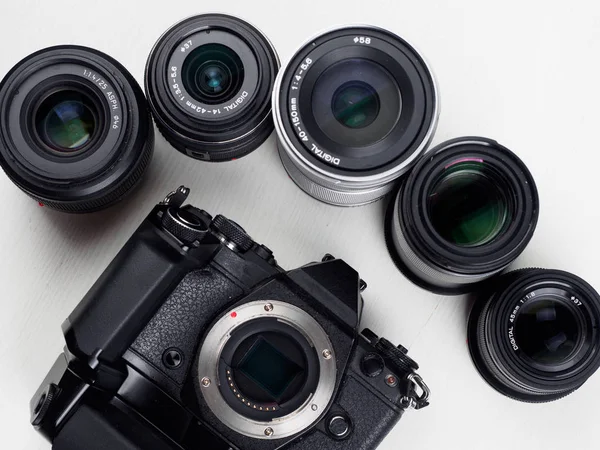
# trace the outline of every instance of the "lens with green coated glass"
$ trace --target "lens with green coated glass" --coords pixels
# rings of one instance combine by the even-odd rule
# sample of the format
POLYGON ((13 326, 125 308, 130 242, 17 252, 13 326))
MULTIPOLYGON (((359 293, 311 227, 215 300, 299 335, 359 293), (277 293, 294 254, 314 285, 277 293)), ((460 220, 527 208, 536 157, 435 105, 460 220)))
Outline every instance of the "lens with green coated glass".
POLYGON ((27 56, 9 71, 0 84, 0 166, 9 178, 23 191, 44 207, 71 213, 87 213, 107 208, 124 198, 139 182, 149 166, 154 147, 154 131, 146 99, 140 86, 126 68, 113 58, 92 48, 68 45, 61 45, 40 50, 27 56))
POLYGON ((479 290, 488 279, 500 273, 522 253, 532 237, 536 227, 539 211, 539 202, 534 179, 522 160, 507 148, 490 139, 479 137, 464 137, 442 143, 422 157, 408 177, 402 182, 395 198, 388 207, 385 224, 386 241, 390 254, 400 271, 416 285, 436 293, 447 295, 457 295, 479 290))
POLYGON ((507 198, 500 185, 495 183, 493 179, 486 175, 486 169, 484 163, 470 162, 456 164, 442 173, 438 181, 434 184, 428 197, 428 213, 434 229, 440 236, 451 244, 467 247, 485 245, 500 235, 505 225, 510 219, 510 215, 507 198))
POLYGON ((223 14, 203 14, 187 18, 175 24, 162 34, 150 53, 146 67, 145 80, 149 103, 157 126, 168 142, 178 151, 190 157, 204 161, 218 162, 235 160, 247 155, 263 144, 273 130, 271 96, 279 65, 277 53, 267 37, 258 29, 240 18, 223 14))

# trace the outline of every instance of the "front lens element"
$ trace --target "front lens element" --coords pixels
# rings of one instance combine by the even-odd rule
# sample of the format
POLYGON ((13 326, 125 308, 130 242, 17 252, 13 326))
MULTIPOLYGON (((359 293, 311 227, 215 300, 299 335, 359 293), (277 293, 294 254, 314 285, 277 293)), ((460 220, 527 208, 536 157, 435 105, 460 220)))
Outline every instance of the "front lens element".
POLYGON ((230 48, 221 44, 212 43, 203 45, 191 52, 184 62, 182 72, 183 83, 188 92, 198 101, 208 104, 218 104, 230 100, 238 91, 244 80, 244 66, 238 54, 230 48))
MULTIPOLYGON (((353 154, 359 159, 365 158, 364 168, 366 168, 366 156, 399 125, 403 106, 401 89, 398 83, 384 66, 376 62, 363 58, 349 58, 336 63, 325 69, 317 78, 310 94, 306 93, 307 109, 300 108, 300 112, 308 115, 305 120, 310 124, 314 120, 314 128, 311 133, 325 148, 336 149, 342 152, 353 154)), ((312 125, 307 125, 307 130, 311 131, 312 125)))
POLYGON ((96 130, 98 113, 91 100, 79 92, 67 90, 55 93, 43 101, 34 118, 37 130, 43 142, 54 150, 67 154, 79 150, 91 141, 96 130))
POLYGON ((573 354, 580 337, 578 322, 573 310, 564 303, 553 299, 538 299, 538 300, 526 303, 519 313, 515 321, 515 336, 516 342, 526 356, 539 364, 552 366, 564 363, 573 354))
POLYGON ((428 199, 428 208, 430 219, 434 228, 441 237, 451 244, 467 247, 480 246, 488 243, 498 236, 509 218, 507 201, 505 194, 497 183, 485 175, 483 164, 475 163, 460 163, 445 171, 433 186, 428 199))
POLYGON ((351 81, 342 85, 335 93, 332 100, 332 108, 334 116, 340 123, 349 128, 363 128, 368 126, 375 121, 379 113, 379 97, 371 85, 358 81, 351 81))
POLYGON ((223 68, 218 65, 214 64, 215 65, 209 65, 203 70, 201 75, 202 81, 202 86, 204 86, 207 91, 213 94, 217 94, 221 92, 226 88, 230 81, 229 74, 223 68))

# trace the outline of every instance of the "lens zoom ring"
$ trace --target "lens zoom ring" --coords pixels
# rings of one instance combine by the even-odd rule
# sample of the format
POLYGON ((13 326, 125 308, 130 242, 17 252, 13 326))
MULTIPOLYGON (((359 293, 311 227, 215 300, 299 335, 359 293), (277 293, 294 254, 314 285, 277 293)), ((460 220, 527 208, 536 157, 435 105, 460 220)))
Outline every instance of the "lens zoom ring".
POLYGON ((147 120, 150 125, 147 138, 144 144, 139 158, 136 164, 129 174, 116 186, 109 192, 97 199, 74 202, 62 202, 40 198, 24 190, 25 193, 43 205, 63 212, 72 213, 87 213, 101 210, 119 201, 140 182, 151 161, 153 153, 155 140, 150 113, 148 112, 147 120))
POLYGON ((293 163, 286 151, 279 144, 278 148, 280 157, 283 165, 291 179, 305 192, 314 198, 329 204, 337 206, 359 206, 371 203, 380 199, 390 192, 393 188, 394 184, 392 182, 376 188, 370 188, 363 190, 349 190, 345 192, 335 190, 322 186, 323 181, 316 181, 311 178, 297 166, 293 163))

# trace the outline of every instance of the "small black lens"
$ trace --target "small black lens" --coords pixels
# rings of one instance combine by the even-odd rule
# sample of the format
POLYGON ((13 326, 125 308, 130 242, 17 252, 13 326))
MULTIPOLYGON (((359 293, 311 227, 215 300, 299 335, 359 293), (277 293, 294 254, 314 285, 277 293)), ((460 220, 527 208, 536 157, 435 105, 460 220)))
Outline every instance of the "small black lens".
POLYGON ((238 159, 259 147, 268 137, 274 128, 271 111, 271 97, 275 79, 279 66, 277 54, 267 38, 257 29, 248 23, 235 17, 221 14, 207 14, 192 17, 176 24, 163 34, 149 56, 145 77, 147 96, 158 128, 173 147, 186 155, 200 160, 216 162, 238 159))
POLYGON ((514 324, 516 342, 526 356, 537 363, 550 366, 562 364, 572 355, 580 338, 581 332, 575 313, 566 303, 553 299, 545 299, 541 298, 527 303, 518 313, 514 324))
POLYGON ((239 90, 244 80, 244 67, 240 58, 232 49, 220 44, 206 44, 191 52, 184 62, 182 72, 183 82, 185 87, 195 100, 211 105, 221 103, 232 98, 239 90))
POLYGON ((94 49, 76 46, 60 46, 42 50, 29 56, 16 65, 6 76, 0 86, 1 121, 0 126, 0 164, 8 176, 26 193, 45 206, 67 212, 82 213, 100 210, 118 202, 139 183, 149 164, 153 152, 154 136, 148 105, 140 87, 128 71, 116 60, 94 49))
POLYGON ((350 128, 363 128, 368 126, 374 122, 379 113, 379 97, 375 91, 369 84, 358 81, 350 81, 342 85, 335 93, 332 100, 332 107, 335 118, 344 125, 350 128))
POLYGON ((38 134, 46 145, 60 153, 71 154, 81 149, 91 142, 96 131, 99 112, 91 100, 83 94, 76 91, 64 90, 51 95, 42 103, 34 118, 38 134))
POLYGON ((523 269, 508 273, 498 278, 495 283, 479 294, 469 318, 468 327, 468 344, 475 366, 487 382, 502 394, 518 400, 530 402, 544 402, 558 399, 581 387, 585 382, 600 366, 600 295, 586 282, 573 274, 556 270, 534 269, 523 269))
POLYGON ((505 193, 499 184, 485 174, 486 169, 483 163, 471 162, 463 162, 455 165, 444 171, 431 189, 428 199, 429 216, 435 230, 448 242, 460 246, 468 247, 483 245, 491 241, 499 235, 505 224, 510 218, 508 204, 505 193))

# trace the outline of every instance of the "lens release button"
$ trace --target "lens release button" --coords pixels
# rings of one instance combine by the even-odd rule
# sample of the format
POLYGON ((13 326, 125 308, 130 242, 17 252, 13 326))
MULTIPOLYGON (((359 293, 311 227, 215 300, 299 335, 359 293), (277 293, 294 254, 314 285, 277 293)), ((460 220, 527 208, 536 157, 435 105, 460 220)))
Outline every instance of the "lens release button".
POLYGON ((336 415, 331 418, 328 423, 327 427, 332 436, 338 439, 343 439, 347 437, 351 432, 351 428, 350 423, 348 418, 341 415, 336 415))

